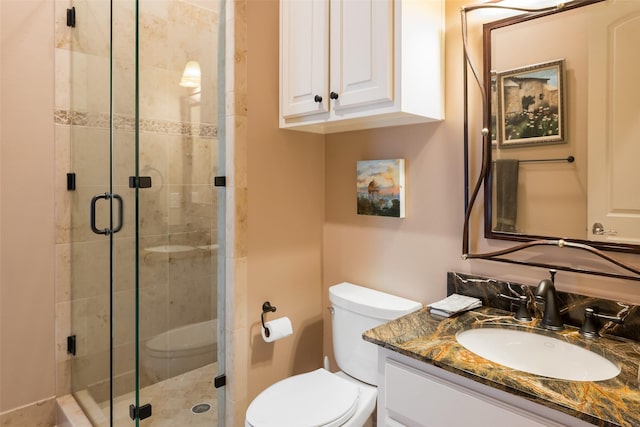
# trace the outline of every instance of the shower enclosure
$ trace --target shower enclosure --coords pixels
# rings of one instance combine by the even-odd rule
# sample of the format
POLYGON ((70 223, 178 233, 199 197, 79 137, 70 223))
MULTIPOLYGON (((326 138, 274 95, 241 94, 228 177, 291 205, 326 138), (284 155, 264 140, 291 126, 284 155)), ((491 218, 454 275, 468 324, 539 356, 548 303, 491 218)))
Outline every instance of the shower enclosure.
MULTIPOLYGON (((70 143, 68 180, 71 304, 71 334, 67 343, 72 356, 70 378, 72 393, 94 426, 215 426, 224 417, 224 387, 215 389, 214 378, 224 373, 224 179, 224 0, 73 0, 65 4, 70 97, 68 110, 56 111, 58 123, 68 124, 70 143)), ((220 387, 225 378, 215 381, 220 387)))

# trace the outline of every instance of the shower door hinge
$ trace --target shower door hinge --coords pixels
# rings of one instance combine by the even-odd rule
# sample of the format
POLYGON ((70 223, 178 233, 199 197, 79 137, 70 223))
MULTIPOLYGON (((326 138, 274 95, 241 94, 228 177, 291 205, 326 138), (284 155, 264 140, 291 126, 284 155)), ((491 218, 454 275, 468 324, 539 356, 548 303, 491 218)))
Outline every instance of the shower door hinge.
POLYGON ((151 416, 152 414, 152 408, 151 404, 147 404, 137 407, 132 403, 129 407, 129 414, 131 419, 134 420, 138 419, 143 420, 151 416))
POLYGON ((72 355, 76 355, 76 335, 71 335, 67 337, 67 353, 72 355))
POLYGON ((226 377, 225 373, 214 378, 214 387, 217 388, 215 389, 220 388, 226 385, 226 377))
POLYGON ((152 180, 150 176, 130 176, 129 179, 129 188, 151 188, 152 186, 152 180))
POLYGON ((75 6, 71 8, 66 10, 67 15, 66 16, 66 24, 68 27, 72 27, 72 28, 76 26, 76 19, 75 6))
POLYGON ((217 187, 226 187, 226 176, 216 176, 214 179, 214 186, 217 187))
POLYGON ((76 190, 76 174, 72 172, 71 173, 67 173, 67 189, 68 191, 72 191, 76 190))

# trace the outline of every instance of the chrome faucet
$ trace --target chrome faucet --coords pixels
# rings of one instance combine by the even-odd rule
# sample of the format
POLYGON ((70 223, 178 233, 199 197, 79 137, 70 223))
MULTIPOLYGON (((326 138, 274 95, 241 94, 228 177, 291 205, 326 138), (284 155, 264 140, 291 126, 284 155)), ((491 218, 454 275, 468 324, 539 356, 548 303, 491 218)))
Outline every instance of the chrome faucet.
POLYGON ((543 302, 544 304, 543 317, 541 321, 541 326, 547 329, 554 330, 560 330, 565 328, 560 315, 559 299, 554 285, 556 270, 553 269, 549 270, 552 279, 543 279, 538 285, 535 292, 535 297, 537 302, 543 302))

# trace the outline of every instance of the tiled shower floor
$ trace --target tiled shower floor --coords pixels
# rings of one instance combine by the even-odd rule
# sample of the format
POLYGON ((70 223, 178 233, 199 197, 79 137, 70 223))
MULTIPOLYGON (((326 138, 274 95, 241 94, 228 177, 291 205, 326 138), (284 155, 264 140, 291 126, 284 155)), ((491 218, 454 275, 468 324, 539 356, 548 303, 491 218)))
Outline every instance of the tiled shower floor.
MULTIPOLYGON (((143 388, 140 392, 140 400, 141 404, 151 403, 152 407, 152 416, 140 422, 140 427, 175 427, 179 426, 208 427, 217 427, 217 392, 212 383, 214 378, 217 374, 217 363, 213 363, 203 367, 169 379, 143 388), (211 405, 211 409, 205 413, 195 414, 191 412, 191 408, 198 403, 207 403, 211 405)), ((130 427, 135 425, 129 416, 129 405, 134 402, 135 394, 133 392, 117 397, 114 401, 114 427, 130 427)), ((108 427, 109 409, 108 401, 97 405, 101 413, 90 415, 96 425, 108 427)))

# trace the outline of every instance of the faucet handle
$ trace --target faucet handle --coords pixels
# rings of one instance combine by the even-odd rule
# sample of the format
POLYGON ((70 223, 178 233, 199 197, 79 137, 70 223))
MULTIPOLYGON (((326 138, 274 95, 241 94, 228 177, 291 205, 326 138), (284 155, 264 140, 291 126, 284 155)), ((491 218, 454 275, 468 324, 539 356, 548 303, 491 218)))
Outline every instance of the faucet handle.
POLYGON ((584 311, 584 322, 582 327, 579 332, 583 336, 589 338, 595 338, 600 336, 599 331, 599 327, 597 319, 601 319, 611 321, 618 324, 622 324, 624 320, 621 316, 608 315, 599 313, 597 307, 587 307, 584 311))
POLYGON ((518 297, 514 297, 500 293, 496 294, 500 298, 506 299, 518 304, 518 309, 514 315, 514 319, 521 322, 527 322, 532 320, 532 317, 528 309, 529 298, 525 295, 519 295, 518 297))

